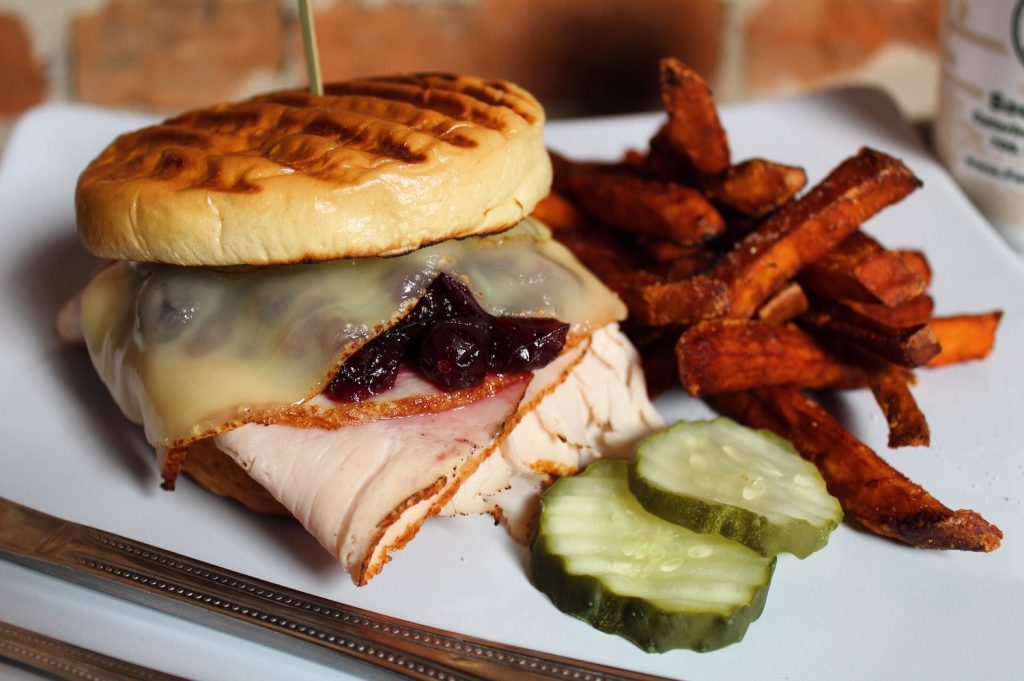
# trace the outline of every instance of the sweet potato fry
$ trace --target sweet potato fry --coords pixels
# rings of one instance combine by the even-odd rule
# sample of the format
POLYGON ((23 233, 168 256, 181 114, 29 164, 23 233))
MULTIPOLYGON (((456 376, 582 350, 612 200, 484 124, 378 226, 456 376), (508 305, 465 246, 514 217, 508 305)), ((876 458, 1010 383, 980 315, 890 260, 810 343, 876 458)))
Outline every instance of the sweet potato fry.
POLYGON ((626 239, 622 233, 595 225, 589 225, 584 229, 558 231, 554 233, 557 239, 565 246, 590 270, 614 290, 613 281, 629 277, 643 269, 639 256, 633 244, 626 239))
POLYGON ((706 262, 712 254, 706 249, 701 247, 681 245, 674 241, 652 237, 640 236, 637 240, 640 247, 653 263, 662 264, 672 263, 678 260, 685 260, 693 258, 697 258, 706 262))
MULTIPOLYGON (((679 281, 705 273, 713 260, 713 254, 709 252, 702 252, 668 262, 656 267, 652 270, 666 281, 679 281)), ((719 315, 725 310, 724 304, 719 315)))
POLYGON ((647 163, 647 153, 643 151, 635 149, 627 149, 619 163, 623 166, 634 168, 638 170, 644 170, 647 163))
POLYGON ((802 284, 813 294, 823 297, 894 306, 922 293, 927 283, 907 266, 899 253, 887 251, 876 241, 857 229, 834 248, 802 271, 799 278, 802 284))
POLYGON ((932 318, 931 325, 941 347, 941 352, 928 361, 927 367, 943 366, 955 363, 986 358, 990 354, 994 346, 996 330, 1003 314, 1000 310, 986 313, 932 318))
POLYGON ((648 176, 670 181, 678 181, 688 184, 692 184, 697 175, 694 170, 672 146, 668 138, 668 124, 664 124, 650 140, 648 152, 644 159, 643 171, 648 176))
POLYGON ((865 148, 855 156, 843 162, 822 181, 801 198, 791 202, 770 216, 753 232, 741 240, 712 271, 711 275, 726 282, 730 290, 730 317, 749 318, 762 303, 800 270, 823 255, 859 226, 861 222, 920 186, 920 182, 899 160, 877 151, 865 148))
POLYGON ((532 216, 545 224, 553 230, 558 231, 583 228, 586 224, 586 219, 575 205, 564 196, 556 192, 551 192, 548 196, 541 200, 534 209, 532 216))
POLYGON ((554 185, 556 190, 572 198, 584 212, 599 219, 603 224, 625 230, 673 241, 683 245, 699 245, 722 233, 726 227, 722 217, 697 189, 675 183, 648 179, 626 171, 590 164, 576 164, 552 154, 555 171, 554 185))
POLYGON ((930 285, 932 278, 932 271, 929 263, 923 252, 915 250, 895 250, 894 252, 900 257, 908 268, 924 281, 926 287, 930 285))
POLYGON ((715 256, 714 252, 706 248, 690 246, 683 246, 671 241, 652 237, 639 236, 636 241, 642 255, 651 263, 650 270, 662 277, 667 281, 675 281, 691 277, 706 272, 713 262, 715 256))
POLYGON ((930 442, 930 430, 925 416, 919 407, 910 389, 916 378, 911 370, 891 363, 858 348, 846 348, 848 359, 861 368, 867 378, 867 384, 887 421, 888 427, 888 447, 893 448, 913 446, 928 446, 930 442))
POLYGON ((708 395, 771 385, 792 384, 811 388, 834 387, 858 387, 867 384, 867 376, 859 367, 843 360, 793 324, 776 325, 753 321, 720 319, 702 322, 687 329, 680 337, 676 347, 680 380, 684 388, 693 396, 708 395))
POLYGON ((802 455, 816 465, 826 481, 829 491, 839 499, 845 511, 872 532, 921 548, 991 551, 999 547, 1003 533, 973 510, 951 510, 885 462, 872 450, 861 442, 812 399, 794 387, 775 387, 722 395, 714 399, 715 408, 750 426, 768 429, 789 440, 802 455))
POLYGON ((803 169, 761 159, 751 159, 730 167, 718 175, 699 178, 699 186, 714 203, 745 216, 760 218, 775 210, 793 198, 806 184, 806 175, 803 169))
POLYGON ((842 305, 851 309, 863 316, 868 317, 883 325, 894 327, 905 327, 926 324, 931 320, 934 307, 934 301, 930 296, 921 294, 890 308, 882 304, 860 303, 849 301, 841 301, 842 305))
POLYGON ((661 327, 628 327, 629 336, 640 356, 648 393, 652 398, 678 385, 678 373, 675 350, 676 341, 680 332, 678 327, 665 326, 661 327))
POLYGON ((801 321, 820 330, 827 332, 839 340, 868 351, 900 366, 912 368, 924 365, 940 352, 940 345, 930 324, 898 327, 885 324, 856 312, 852 308, 817 300, 810 311, 801 316, 801 321))
POLYGON ((690 324, 701 320, 719 316, 723 313, 727 306, 726 288, 722 282, 700 275, 676 281, 664 281, 649 272, 641 272, 628 279, 613 280, 606 282, 618 293, 629 310, 630 319, 638 324, 654 326, 662 326, 674 324, 690 324))
POLYGON ((991 351, 1000 313, 933 318, 934 302, 924 292, 933 277, 928 261, 920 251, 887 249, 857 229, 863 221, 917 189, 921 183, 899 160, 866 147, 837 166, 825 179, 797 199, 807 178, 801 169, 758 159, 730 166, 730 150, 706 82, 680 62, 671 59, 661 62, 662 98, 669 117, 644 151, 631 151, 618 163, 576 164, 554 155, 555 189, 574 205, 579 223, 566 206, 541 204, 543 219, 574 228, 555 231, 557 237, 626 301, 631 316, 624 327, 641 354, 650 390, 656 393, 678 378, 692 395, 704 395, 718 410, 754 427, 768 428, 788 439, 817 466, 848 514, 873 532, 917 547, 986 551, 998 548, 1003 533, 973 510, 950 510, 886 463, 801 390, 805 388, 870 388, 888 421, 890 447, 928 444, 930 429, 911 392, 913 366, 935 366, 984 357, 991 351))
POLYGON ((758 309, 756 315, 759 320, 767 323, 778 324, 792 319, 805 312, 809 307, 809 301, 801 286, 795 282, 791 282, 768 300, 758 309))
POLYGON ((894 365, 869 371, 869 386, 878 404, 887 420, 889 430, 888 443, 890 448, 914 446, 928 446, 930 442, 930 430, 925 417, 909 389, 908 381, 911 373, 894 365))
POLYGON ((674 58, 665 58, 660 63, 661 92, 663 104, 669 118, 664 132, 669 145, 682 160, 699 174, 716 174, 725 170, 730 164, 730 154, 726 132, 721 125, 710 89, 702 77, 695 71, 674 58))

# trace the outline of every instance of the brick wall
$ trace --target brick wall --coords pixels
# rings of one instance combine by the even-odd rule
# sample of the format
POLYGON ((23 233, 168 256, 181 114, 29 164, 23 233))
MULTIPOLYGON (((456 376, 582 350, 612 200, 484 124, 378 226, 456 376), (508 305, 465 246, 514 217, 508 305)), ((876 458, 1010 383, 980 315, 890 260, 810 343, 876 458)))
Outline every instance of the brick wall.
MULTIPOLYGON (((719 99, 725 102, 806 90, 846 82, 871 82, 890 88, 912 118, 929 117, 935 97, 941 0, 366 0, 315 0, 314 5, 323 67, 327 79, 403 70, 446 69, 512 78, 536 92, 554 116, 612 113, 652 108, 656 102, 656 61, 671 53, 689 62, 711 81, 719 99)), ((0 0, 0 134, 24 110, 43 101, 72 101, 163 112, 241 96, 261 90, 305 83, 295 0, 0 0)))

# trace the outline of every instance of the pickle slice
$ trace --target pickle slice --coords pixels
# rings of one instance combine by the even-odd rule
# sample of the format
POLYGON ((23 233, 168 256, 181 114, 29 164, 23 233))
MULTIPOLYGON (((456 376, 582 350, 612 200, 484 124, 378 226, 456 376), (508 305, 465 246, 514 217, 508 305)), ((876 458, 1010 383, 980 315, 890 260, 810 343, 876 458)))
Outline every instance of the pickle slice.
POLYGON ((715 533, 735 540, 767 556, 785 552, 803 558, 826 545, 831 532, 843 518, 839 502, 827 492, 825 483, 815 467, 799 455, 789 442, 767 431, 750 429, 724 417, 707 421, 681 422, 653 434, 640 443, 629 471, 629 488, 646 510, 656 515, 700 533, 715 533))
POLYGON ((763 556, 735 542, 717 536, 698 534, 646 512, 628 490, 626 462, 602 459, 578 475, 561 479, 544 493, 538 531, 532 546, 530 570, 532 582, 563 612, 582 619, 598 629, 624 637, 650 653, 679 648, 708 652, 741 640, 751 622, 762 613, 776 559, 763 556))

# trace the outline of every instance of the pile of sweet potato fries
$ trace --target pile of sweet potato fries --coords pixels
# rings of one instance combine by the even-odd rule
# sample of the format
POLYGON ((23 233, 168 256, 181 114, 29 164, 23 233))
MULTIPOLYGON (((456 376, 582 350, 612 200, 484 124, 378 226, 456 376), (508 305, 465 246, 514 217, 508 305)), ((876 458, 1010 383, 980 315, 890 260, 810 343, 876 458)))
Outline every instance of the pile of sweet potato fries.
POLYGON ((707 83, 675 58, 661 62, 662 98, 668 118, 644 152, 632 151, 615 163, 579 163, 552 154, 555 170, 554 190, 535 212, 575 254, 625 300, 631 314, 626 329, 642 353, 652 391, 663 390, 676 374, 689 394, 704 397, 716 410, 750 426, 768 429, 791 441, 820 471, 847 513, 873 532, 919 547, 989 551, 998 547, 1003 533, 973 510, 951 510, 885 462, 824 409, 805 389, 870 388, 888 422, 890 447, 928 445, 930 428, 908 387, 915 381, 912 370, 983 358, 991 351, 1001 312, 936 317, 927 290, 932 272, 922 252, 887 249, 858 228, 871 216, 917 189, 922 183, 896 158, 866 147, 831 171, 823 181, 798 196, 806 181, 804 170, 758 158, 735 164, 707 83))

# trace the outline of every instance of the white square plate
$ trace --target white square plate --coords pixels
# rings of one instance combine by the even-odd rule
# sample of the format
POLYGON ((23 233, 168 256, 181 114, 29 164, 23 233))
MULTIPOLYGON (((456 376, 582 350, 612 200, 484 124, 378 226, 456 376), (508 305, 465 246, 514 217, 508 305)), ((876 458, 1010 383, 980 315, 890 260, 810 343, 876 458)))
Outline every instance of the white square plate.
MULTIPOLYGON (((420 623, 639 671, 688 679, 804 679, 1003 678, 1024 666, 1024 505, 1024 420, 1019 414, 1024 407, 1024 268, 916 139, 892 104, 876 91, 850 90, 726 108, 722 113, 736 159, 759 156, 806 167, 811 184, 864 144, 901 157, 925 182, 924 188, 869 222, 869 230, 889 246, 923 248, 936 272, 932 289, 940 313, 1004 309, 995 353, 988 361, 921 373, 915 393, 932 426, 932 448, 887 451, 885 424, 868 393, 849 393, 836 399, 846 424, 884 457, 952 508, 974 508, 1005 531, 1004 545, 991 555, 918 551, 866 534, 851 524, 840 526, 826 549, 804 561, 781 557, 764 614, 741 643, 713 653, 644 654, 624 640, 602 634, 556 611, 525 577, 526 552, 486 518, 435 520, 366 587, 357 589, 310 537, 292 523, 256 517, 183 481, 173 494, 160 491, 155 466, 140 433, 120 416, 81 349, 61 347, 51 324, 58 306, 82 284, 95 263, 82 252, 74 232, 73 189, 77 173, 116 133, 149 122, 140 117, 81 107, 44 107, 24 116, 10 138, 0 171, 0 270, 4 283, 0 312, 0 431, 3 435, 0 495, 26 505, 298 589, 420 623)), ((325 668, 187 622, 127 604, 0 562, 0 618, 149 666, 197 678, 316 678, 325 668)), ((628 146, 643 147, 661 118, 657 115, 551 123, 548 138, 553 147, 575 158, 615 158, 628 146)), ((658 399, 658 407, 669 420, 708 414, 705 406, 676 392, 658 399)))

